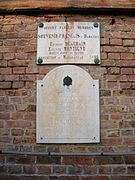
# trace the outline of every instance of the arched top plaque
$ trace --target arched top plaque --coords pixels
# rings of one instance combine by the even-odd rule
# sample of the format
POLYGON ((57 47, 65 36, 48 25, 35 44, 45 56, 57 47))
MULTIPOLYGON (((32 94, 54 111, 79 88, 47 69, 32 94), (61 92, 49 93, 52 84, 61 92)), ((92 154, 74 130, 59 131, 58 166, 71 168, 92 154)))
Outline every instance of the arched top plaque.
POLYGON ((55 68, 51 71, 41 80, 37 80, 37 143, 97 143, 100 141, 99 124, 99 80, 93 80, 92 78, 86 71, 79 67, 70 65, 66 65, 55 68))

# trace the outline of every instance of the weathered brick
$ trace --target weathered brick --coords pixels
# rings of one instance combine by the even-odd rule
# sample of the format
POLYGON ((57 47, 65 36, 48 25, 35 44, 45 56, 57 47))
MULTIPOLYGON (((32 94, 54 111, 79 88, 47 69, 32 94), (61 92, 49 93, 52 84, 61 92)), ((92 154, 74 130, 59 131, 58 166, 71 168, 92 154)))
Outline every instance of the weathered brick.
POLYGON ((122 68, 121 70, 121 74, 133 74, 133 68, 122 68))
POLYGON ((14 137, 13 142, 15 144, 35 144, 35 138, 29 137, 14 137))
POLYGON ((24 74, 25 72, 25 67, 14 67, 13 70, 13 74, 24 74))
POLYGON ((121 120, 122 119, 122 115, 120 114, 111 114, 111 120, 121 120))
POLYGON ((118 130, 108 130, 107 132, 107 136, 110 137, 119 137, 120 135, 120 131, 118 130))
POLYGON ((107 176, 83 176, 82 175, 81 180, 109 180, 109 177, 107 176))
POLYGON ((110 44, 113 45, 117 45, 121 46, 122 44, 122 39, 110 39, 110 44))
POLYGON ((4 75, 12 74, 12 68, 0 68, 0 74, 6 74, 4 75))
POLYGON ((125 174, 126 172, 126 166, 122 166, 124 165, 120 166, 117 166, 113 167, 113 174, 125 174))
POLYGON ((79 177, 77 176, 49 176, 49 180, 79 180, 79 177))
POLYGON ((47 174, 45 175, 50 174, 51 174, 51 167, 49 166, 42 166, 44 165, 40 166, 42 165, 38 166, 38 173, 41 174, 47 174))
POLYGON ((120 72, 120 68, 118 67, 110 67, 108 70, 110 74, 119 74, 120 72))
POLYGON ((15 67, 22 67, 20 66, 24 67, 27 67, 29 63, 29 61, 27 60, 20 60, 22 61, 18 60, 10 60, 12 61, 8 61, 8 66, 15 67))
POLYGON ((0 82, 0 89, 10 89, 11 87, 11 82, 0 82))
POLYGON ((16 40, 11 39, 9 40, 10 39, 4 41, 4 46, 14 46, 16 44, 16 40))
POLYGON ((111 180, 134 180, 134 176, 113 176, 112 175, 111 180))
POLYGON ((3 112, 5 113, 0 113, 0 119, 4 119, 2 120, 6 119, 6 120, 10 119, 10 113, 8 112, 9 113, 3 112))
POLYGON ((16 174, 21 173, 21 166, 15 165, 10 166, 12 165, 8 166, 8 173, 12 174, 16 174))
POLYGON ((133 54, 131 53, 121 53, 121 59, 133 59, 133 54))
POLYGON ((11 132, 12 136, 22 136, 24 133, 22 129, 12 129, 11 132))
POLYGON ((123 39, 123 46, 134 46, 135 44, 134 40, 125 39, 124 41, 123 39))
POLYGON ((61 164, 61 157, 54 157, 42 156, 38 156, 37 159, 37 164, 61 164))
POLYGON ((131 82, 120 82, 120 89, 124 90, 125 89, 130 89, 131 87, 131 82))
POLYGON ((82 167, 80 166, 72 166, 68 167, 68 173, 71 174, 75 175, 76 174, 81 174, 82 172, 82 167))
POLYGON ((94 166, 88 165, 84 165, 84 174, 96 174, 97 172, 97 166, 95 165, 96 166, 92 165, 94 166))
POLYGON ((66 174, 66 166, 60 166, 56 165, 58 166, 53 166, 53 173, 56 174, 66 174))
POLYGON ((35 157, 34 156, 20 155, 7 155, 7 163, 12 164, 27 164, 25 165, 30 164, 30 165, 33 164, 34 166, 35 162, 35 157))
POLYGON ((16 89, 21 88, 25 87, 24 86, 24 82, 13 82, 12 87, 16 89))
POLYGON ((12 127, 19 127, 17 128, 22 127, 28 128, 32 126, 32 123, 31 122, 21 121, 7 121, 6 123, 7 127, 11 128, 12 127))
POLYGON ((90 165, 94 165, 93 162, 94 164, 93 159, 93 157, 87 157, 79 156, 75 157, 77 156, 73 156, 67 157, 69 156, 65 157, 67 156, 63 157, 63 164, 64 164, 68 165, 66 164, 70 165, 78 165, 76 164, 80 165, 84 165, 89 164, 90 165))
POLYGON ((103 165, 99 166, 99 174, 110 174, 111 172, 111 167, 107 166, 101 166, 103 165))
POLYGON ((8 32, 12 32, 14 30, 14 26, 12 25, 4 25, 2 29, 3 31, 8 32))
POLYGON ((133 174, 134 176, 135 172, 135 165, 131 166, 128 166, 128 174, 133 174))
POLYGON ((34 174, 36 170, 35 171, 35 166, 33 165, 26 165, 24 166, 23 167, 23 172, 27 174, 34 174))

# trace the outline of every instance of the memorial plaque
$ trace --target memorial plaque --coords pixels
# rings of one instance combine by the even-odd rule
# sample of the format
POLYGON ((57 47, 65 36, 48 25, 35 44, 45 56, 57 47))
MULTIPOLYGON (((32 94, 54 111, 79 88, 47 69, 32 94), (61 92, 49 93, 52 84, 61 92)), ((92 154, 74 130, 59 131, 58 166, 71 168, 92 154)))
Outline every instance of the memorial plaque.
POLYGON ((66 65, 58 67, 51 71, 45 76, 43 80, 38 80, 37 83, 37 127, 36 131, 37 131, 36 135, 37 143, 96 143, 100 142, 99 117, 99 80, 93 80, 89 74, 85 71, 79 67, 71 65, 66 65))
POLYGON ((89 22, 48 22, 46 23, 40 23, 38 26, 37 47, 37 64, 100 64, 100 25, 99 23, 89 22))

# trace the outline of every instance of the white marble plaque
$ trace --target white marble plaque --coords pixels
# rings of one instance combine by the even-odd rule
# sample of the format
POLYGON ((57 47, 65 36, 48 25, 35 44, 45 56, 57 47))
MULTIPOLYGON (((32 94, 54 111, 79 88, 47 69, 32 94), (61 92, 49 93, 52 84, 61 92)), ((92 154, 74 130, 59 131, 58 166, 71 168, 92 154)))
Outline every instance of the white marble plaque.
POLYGON ((37 118, 36 135, 37 143, 100 143, 99 107, 99 80, 93 80, 89 74, 81 68, 76 66, 68 65, 64 65, 66 66, 61 66, 54 69, 47 74, 43 79, 37 81, 37 118))
POLYGON ((100 64, 100 25, 99 23, 89 22, 48 22, 46 23, 40 23, 38 26, 37 47, 37 64, 100 64))

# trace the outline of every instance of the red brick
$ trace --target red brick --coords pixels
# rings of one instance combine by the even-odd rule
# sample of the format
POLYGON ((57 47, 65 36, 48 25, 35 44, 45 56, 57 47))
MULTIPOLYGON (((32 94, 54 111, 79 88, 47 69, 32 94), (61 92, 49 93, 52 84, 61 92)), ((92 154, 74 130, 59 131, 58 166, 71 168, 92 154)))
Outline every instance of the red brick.
POLYGON ((101 45, 109 45, 109 38, 101 38, 101 45))
POLYGON ((66 174, 66 166, 54 166, 53 169, 53 173, 56 174, 66 174))
POLYGON ((122 130, 121 133, 122 136, 133 136, 134 131, 132 130, 122 130))
POLYGON ((50 156, 52 157, 44 156, 38 156, 37 159, 37 164, 61 164, 61 157, 54 157, 50 156))
POLYGON ((119 145, 114 148, 116 150, 114 151, 120 153, 123 152, 125 153, 128 152, 128 147, 125 145, 121 145, 119 146, 119 145))
POLYGON ((3 112, 5 113, 0 113, 0 119, 4 119, 3 120, 5 119, 8 120, 10 117, 10 113, 9 113, 3 112))
POLYGON ((36 143, 36 141, 34 137, 33 138, 31 137, 14 137, 13 142, 15 144, 31 144, 31 145, 36 143))
POLYGON ((25 87, 24 86, 24 82, 13 82, 12 87, 16 89, 21 88, 25 87))
POLYGON ((36 118, 36 113, 34 112, 25 112, 24 119, 27 120, 35 120, 36 118))
POLYGON ((82 167, 80 166, 72 166, 68 167, 68 173, 71 174, 75 175, 76 174, 81 174, 82 172, 82 167))
POLYGON ((0 68, 0 74, 6 74, 4 75, 12 74, 12 68, 0 68))
POLYGON ((38 68, 36 67, 34 68, 26 68, 26 73, 29 74, 37 74, 38 72, 38 68))
POLYGON ((3 136, 0 136, 0 143, 4 143, 4 144, 8 143, 11 144, 12 142, 12 137, 11 137, 7 135, 3 136))
POLYGON ((99 166, 99 174, 110 174, 111 172, 111 167, 107 166, 101 166, 103 165, 99 166))
POLYGON ((26 82, 26 88, 31 89, 35 88, 33 89, 35 89, 36 87, 36 83, 34 82, 26 82))
POLYGON ((0 63, 0 67, 7 67, 7 61, 5 60, 1 60, 0 63))
POLYGON ((12 119, 16 120, 21 119, 23 119, 23 112, 12 112, 12 119))
POLYGON ((112 175, 111 180, 134 180, 134 176, 113 176, 112 175))
POLYGON ((121 74, 133 74, 133 68, 122 68, 121 70, 121 74))
POLYGON ((110 145, 111 147, 112 143, 114 145, 118 145, 122 144, 122 139, 120 138, 113 138, 109 139, 101 139, 101 144, 105 146, 110 145))
POLYGON ((110 44, 113 45, 120 45, 121 47, 122 43, 122 39, 110 39, 110 44))
POLYGON ((19 121, 20 122, 16 121, 7 121, 6 123, 8 128, 9 127, 19 127, 17 128, 21 127, 25 127, 28 128, 32 126, 32 123, 31 122, 19 121))
POLYGON ((123 140, 123 144, 134 144, 135 142, 135 138, 133 137, 131 138, 124 138, 123 140))
POLYGON ((121 120, 122 119, 122 115, 120 114, 111 114, 111 120, 121 120))
POLYGON ((21 98, 19 97, 10 97, 10 102, 13 103, 21 103, 21 98))
POLYGON ((3 128, 4 126, 4 121, 1 121, 0 119, 0 128, 3 128))
POLYGON ((18 60, 10 60, 12 61, 8 61, 8 66, 13 67, 22 67, 20 66, 27 67, 29 63, 29 61, 27 60, 20 60, 22 61, 18 60))
POLYGON ((133 54, 131 53, 121 53, 121 59, 133 59, 133 54))
POLYGON ((28 58, 28 54, 23 52, 19 52, 21 53, 15 53, 15 56, 17 60, 27 60, 28 58))
POLYGON ((50 174, 51 172, 51 167, 49 166, 38 166, 38 173, 41 174, 50 174))
POLYGON ((7 155, 7 163, 12 164, 27 164, 25 165, 31 164, 29 165, 33 164, 34 166, 35 162, 35 157, 34 156, 20 155, 7 155))
POLYGON ((108 53, 108 59, 120 59, 120 53, 108 53))
POLYGON ((11 132, 12 136, 22 136, 24 133, 25 132, 21 129, 12 129, 11 132))
POLYGON ((127 40, 123 40, 123 46, 134 46, 135 45, 134 40, 130 40, 126 39, 127 40))
POLYGON ((21 166, 15 165, 11 165, 13 166, 8 166, 8 173, 13 174, 21 173, 21 166))
POLYGON ((115 174, 119 174, 126 173, 126 166, 122 166, 124 165, 120 166, 117 166, 113 167, 113 173, 115 174))
POLYGON ((97 172, 97 167, 95 166, 88 165, 84 165, 84 174, 96 174, 97 172))
POLYGON ((90 165, 94 165, 93 162, 94 164, 93 160, 93 157, 87 157, 83 156, 85 157, 81 156, 71 156, 67 157, 69 156, 65 157, 67 156, 63 157, 63 164, 70 165, 80 165, 78 164, 83 165, 89 164, 90 165))
POLYGON ((7 75, 9 76, 5 76, 5 81, 19 81, 19 75, 7 75))
POLYGON ((120 89, 123 89, 121 90, 126 89, 130 89, 131 87, 131 82, 120 82, 120 89))
POLYGON ((77 176, 49 176, 49 180, 79 180, 79 177, 77 176))
POLYGON ((13 74, 24 74, 25 72, 25 67, 14 67, 13 70, 13 74))
POLYGON ((81 180, 109 180, 109 177, 107 176, 83 176, 82 175, 81 180))
POLYGON ((11 82, 0 82, 0 89, 10 89, 11 87, 11 82))
POLYGON ((129 81, 135 81, 135 75, 129 75, 128 78, 129 81))
POLYGON ((16 44, 16 40, 12 40, 14 39, 10 40, 12 39, 8 40, 10 39, 4 41, 4 46, 14 46, 16 44))
POLYGON ((8 32, 12 32, 14 30, 14 26, 12 25, 4 25, 2 29, 3 31, 8 32))
POLYGON ((27 174, 34 174, 36 170, 35 171, 35 166, 31 165, 25 165, 23 168, 23 172, 27 174))
POLYGON ((107 84, 108 88, 111 89, 118 89, 118 82, 112 82, 108 81, 107 84))

